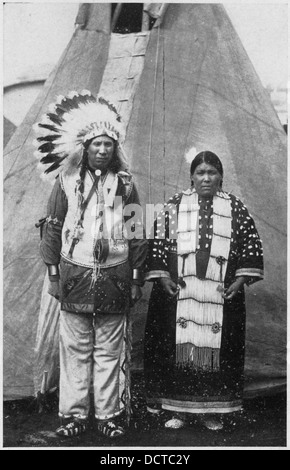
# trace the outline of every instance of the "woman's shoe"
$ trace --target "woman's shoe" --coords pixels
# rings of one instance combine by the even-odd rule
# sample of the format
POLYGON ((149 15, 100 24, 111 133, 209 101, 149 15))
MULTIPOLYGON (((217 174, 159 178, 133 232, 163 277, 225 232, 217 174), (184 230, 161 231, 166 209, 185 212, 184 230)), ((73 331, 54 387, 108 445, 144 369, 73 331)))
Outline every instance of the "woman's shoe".
POLYGON ((74 437, 84 433, 87 429, 87 424, 88 426, 87 420, 79 420, 75 419, 71 421, 70 420, 67 424, 63 424, 55 431, 58 436, 70 437, 74 437))
POLYGON ((120 426, 118 426, 113 420, 110 420, 106 421, 98 421, 97 424, 97 429, 99 433, 106 437, 111 438, 115 438, 123 436, 125 433, 125 429, 120 426))
POLYGON ((172 429, 182 429, 185 425, 185 420, 181 415, 177 414, 175 415, 173 415, 171 419, 165 422, 165 428, 172 429))
POLYGON ((201 422, 203 426, 207 428, 208 430, 217 431, 222 430, 224 426, 222 422, 221 418, 216 417, 212 416, 208 416, 207 418, 206 416, 201 418, 201 422))

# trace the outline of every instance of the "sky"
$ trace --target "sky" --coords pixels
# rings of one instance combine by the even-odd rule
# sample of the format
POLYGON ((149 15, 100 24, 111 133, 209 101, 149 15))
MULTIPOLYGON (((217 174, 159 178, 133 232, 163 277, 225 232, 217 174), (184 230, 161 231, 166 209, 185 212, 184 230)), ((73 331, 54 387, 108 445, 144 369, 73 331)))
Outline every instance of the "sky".
MULTIPOLYGON (((4 32, 4 80, 6 81, 20 75, 24 71, 39 64, 56 63, 61 54, 71 37, 74 27, 74 22, 78 7, 78 3, 68 2, 41 2, 23 3, 6 2, 3 8, 4 32)), ((287 83, 287 64, 288 6, 286 2, 259 3, 237 2, 224 2, 225 7, 264 85, 280 86, 287 83)))
MULTIPOLYGON (((30 73, 38 75, 40 70, 45 75, 55 65, 71 37, 74 29, 74 22, 79 4, 71 2, 43 2, 17 3, 9 1, 3 5, 4 39, 3 53, 4 57, 3 75, 4 85, 10 84, 30 73)), ((270 88, 275 91, 287 88, 288 77, 287 56, 288 22, 288 7, 287 0, 283 2, 278 1, 274 3, 241 1, 237 2, 223 2, 229 16, 264 86, 270 88)), ((285 92, 282 99, 286 100, 285 92)))

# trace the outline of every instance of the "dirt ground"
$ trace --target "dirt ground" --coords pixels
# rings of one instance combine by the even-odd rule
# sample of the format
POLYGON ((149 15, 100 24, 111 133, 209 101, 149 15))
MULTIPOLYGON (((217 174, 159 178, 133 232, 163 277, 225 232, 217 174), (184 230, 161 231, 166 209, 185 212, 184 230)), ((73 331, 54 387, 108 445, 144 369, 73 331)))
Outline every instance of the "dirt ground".
POLYGON ((207 430, 193 418, 187 424, 182 430, 168 430, 164 428, 164 423, 168 416, 165 412, 161 417, 153 417, 147 413, 144 398, 144 393, 142 376, 139 372, 132 377, 132 400, 134 415, 126 435, 116 440, 111 441, 98 435, 94 428, 93 419, 89 430, 84 435, 73 438, 60 438, 53 433, 59 424, 57 413, 58 398, 56 393, 49 395, 40 412, 39 404, 33 399, 9 402, 5 402, 3 408, 3 443, 4 449, 43 448, 116 448, 149 448, 153 449, 161 447, 176 448, 240 447, 284 448, 287 446, 286 439, 286 394, 282 393, 275 396, 261 397, 245 401, 243 412, 226 416, 224 430, 215 432, 207 430))

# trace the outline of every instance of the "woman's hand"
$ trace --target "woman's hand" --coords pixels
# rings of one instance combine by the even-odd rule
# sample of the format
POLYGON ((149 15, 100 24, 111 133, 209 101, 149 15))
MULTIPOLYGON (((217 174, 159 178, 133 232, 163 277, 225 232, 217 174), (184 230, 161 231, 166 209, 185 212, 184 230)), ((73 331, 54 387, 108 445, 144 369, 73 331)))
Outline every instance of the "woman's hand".
POLYGON ((178 295, 179 290, 175 282, 170 278, 164 277, 165 278, 160 278, 160 283, 164 290, 170 297, 174 297, 178 295))
POLYGON ((236 296, 237 294, 241 289, 244 284, 246 279, 242 276, 236 279, 223 294, 223 298, 227 300, 230 300, 236 296))
POLYGON ((54 297, 58 300, 59 300, 60 294, 60 290, 59 281, 49 281, 48 292, 50 295, 54 297))
POLYGON ((132 283, 131 292, 131 307, 135 305, 140 299, 142 296, 142 291, 140 286, 133 284, 132 283))

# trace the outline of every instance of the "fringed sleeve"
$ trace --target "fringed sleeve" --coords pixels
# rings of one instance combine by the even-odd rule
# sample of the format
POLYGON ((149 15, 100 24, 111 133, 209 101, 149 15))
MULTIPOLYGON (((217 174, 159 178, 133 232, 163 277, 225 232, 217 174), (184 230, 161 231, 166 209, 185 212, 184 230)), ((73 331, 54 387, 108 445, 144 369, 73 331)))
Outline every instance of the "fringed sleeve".
POLYGON ((59 280, 58 267, 60 257, 62 242, 62 228, 67 211, 67 199, 60 182, 59 178, 57 178, 49 199, 47 207, 47 216, 43 227, 42 238, 40 244, 40 253, 44 262, 48 267, 50 280, 59 280))
MULTIPOLYGON (((143 285, 144 281, 144 270, 148 247, 148 243, 146 238, 146 234, 144 228, 143 217, 143 213, 138 193, 135 184, 133 185, 131 193, 126 202, 126 206, 133 205, 137 206, 133 219, 133 232, 134 236, 129 239, 129 260, 133 273, 138 273, 134 276, 133 274, 133 283, 139 285, 143 285)), ((125 217, 125 223, 131 218, 125 217)))
POLYGON ((262 243, 255 225, 255 223, 252 217, 249 213, 246 207, 240 200, 236 199, 234 203, 234 215, 238 213, 238 224, 237 228, 238 240, 238 255, 237 266, 235 274, 236 277, 243 276, 248 278, 248 284, 251 284, 262 279, 264 275, 263 266, 263 252, 262 243))
POLYGON ((176 248, 177 232, 178 209, 181 201, 182 194, 175 194, 167 203, 158 215, 154 223, 149 242, 148 254, 146 262, 146 270, 145 281, 153 281, 159 278, 166 277, 171 278, 171 266, 169 260, 170 251, 176 248))

